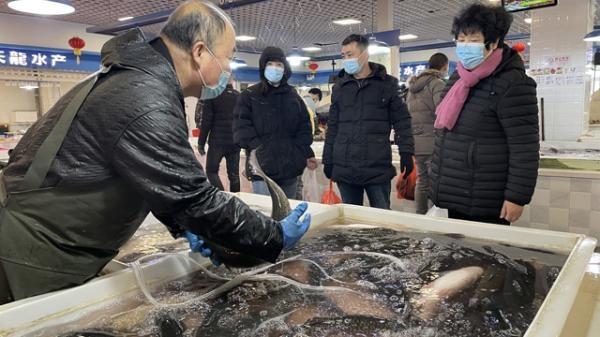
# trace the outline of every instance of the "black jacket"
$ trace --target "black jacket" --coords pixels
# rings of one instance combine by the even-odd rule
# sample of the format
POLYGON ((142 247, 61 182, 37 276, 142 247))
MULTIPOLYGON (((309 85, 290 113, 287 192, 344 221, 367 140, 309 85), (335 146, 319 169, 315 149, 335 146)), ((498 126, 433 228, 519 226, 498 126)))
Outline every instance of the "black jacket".
POLYGON ((272 180, 279 181, 294 178, 300 176, 305 168, 307 159, 315 156, 311 148, 312 140, 312 131, 308 111, 302 99, 297 93, 293 87, 287 84, 287 79, 291 76, 291 71, 283 53, 277 53, 277 60, 281 60, 285 65, 285 74, 279 87, 271 86, 264 77, 264 70, 269 57, 270 48, 266 48, 261 57, 260 64, 261 83, 252 86, 242 92, 234 112, 234 140, 242 148, 251 150, 259 148, 257 152, 257 158, 263 170, 272 180))
MULTIPOLYGON (((188 229, 226 247, 274 262, 282 248, 282 232, 279 223, 251 209, 240 200, 211 186, 195 156, 189 142, 182 90, 173 68, 168 61, 149 45, 141 32, 136 29, 108 41, 102 48, 102 62, 104 66, 112 66, 111 72, 97 83, 77 114, 45 181, 44 186, 81 186, 98 183, 118 176, 147 203, 147 208, 176 235, 188 229)), ((4 172, 9 191, 18 190, 20 182, 38 148, 74 94, 71 90, 55 106, 31 127, 12 153, 9 165, 4 172)))
POLYGON ((215 146, 233 148, 236 146, 233 140, 233 111, 240 93, 229 84, 226 90, 218 97, 214 99, 202 102, 202 115, 200 125, 200 129, 201 133, 199 139, 199 145, 203 146, 208 141, 209 146, 215 146))
MULTIPOLYGON (((520 56, 510 48, 505 47, 502 63, 491 76, 481 81, 472 89, 456 124, 452 131, 437 131, 434 152, 432 160, 431 193, 432 200, 437 206, 454 210, 473 216, 499 217, 504 199, 520 205, 529 204, 535 187, 538 173, 539 153, 538 111, 535 81, 527 76, 520 56)), ((459 78, 456 72, 446 87, 447 92, 459 78)))
POLYGON ((334 181, 359 185, 380 184, 388 182, 396 175, 396 170, 392 164, 392 155, 390 141, 390 134, 392 127, 395 134, 394 138, 400 152, 414 153, 414 142, 411 127, 411 117, 403 100, 400 96, 398 80, 387 74, 384 66, 374 63, 368 63, 373 71, 372 76, 359 80, 341 70, 339 78, 332 90, 332 100, 328 120, 328 127, 323 155, 324 165, 332 165, 332 177, 334 181))

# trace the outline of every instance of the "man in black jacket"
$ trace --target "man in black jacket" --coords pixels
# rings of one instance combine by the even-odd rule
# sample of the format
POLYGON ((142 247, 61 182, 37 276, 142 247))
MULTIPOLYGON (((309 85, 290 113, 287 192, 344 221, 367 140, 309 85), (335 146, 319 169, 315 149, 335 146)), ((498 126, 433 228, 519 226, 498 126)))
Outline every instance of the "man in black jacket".
POLYGON ((235 31, 229 18, 216 5, 194 0, 184 3, 174 11, 157 40, 147 41, 140 30, 132 30, 107 42, 102 49, 102 65, 110 69, 81 83, 59 100, 56 105, 31 127, 13 152, 0 180, 0 303, 81 284, 92 278, 117 254, 119 249, 133 234, 150 211, 177 237, 193 233, 238 252, 274 262, 282 249, 290 249, 308 228, 310 216, 299 222, 299 217, 306 209, 305 204, 280 223, 252 210, 240 200, 210 185, 189 144, 184 102, 184 96, 216 97, 227 86, 229 63, 235 47, 235 31))
POLYGON ((332 103, 330 109, 323 158, 325 176, 337 182, 344 203, 362 205, 365 190, 371 207, 390 209, 391 180, 397 173, 392 164, 391 148, 389 139, 392 126, 395 133, 395 141, 401 156, 401 170, 406 177, 413 171, 412 157, 414 152, 414 143, 411 128, 411 119, 405 104, 399 94, 398 80, 387 74, 384 66, 368 62, 368 40, 363 36, 352 34, 342 42, 342 53, 344 68, 339 74, 338 79, 332 90, 332 103))
MULTIPOLYGON (((264 172, 280 186, 289 198, 295 198, 297 189, 297 179, 303 172, 305 168, 316 169, 317 163, 311 148, 312 140, 312 130, 306 105, 293 87, 287 82, 291 75, 291 69, 284 53, 280 48, 268 47, 263 50, 259 63, 261 82, 242 92, 234 112, 234 136, 235 142, 245 149, 250 150, 257 149, 257 158, 264 172)), ((254 193, 269 195, 266 184, 254 176, 252 180, 254 193)))
POLYGON ((219 167, 222 159, 225 158, 227 167, 227 173, 230 185, 230 192, 240 192, 239 164, 240 160, 240 148, 234 143, 232 127, 233 121, 233 111, 236 103, 239 96, 239 92, 233 88, 231 84, 228 84, 224 92, 218 97, 214 99, 202 102, 202 114, 201 121, 199 126, 201 133, 198 141, 199 151, 202 155, 206 154, 205 148, 208 137, 209 147, 206 162, 206 171, 208 178, 212 185, 224 191, 224 188, 219 176, 219 167))

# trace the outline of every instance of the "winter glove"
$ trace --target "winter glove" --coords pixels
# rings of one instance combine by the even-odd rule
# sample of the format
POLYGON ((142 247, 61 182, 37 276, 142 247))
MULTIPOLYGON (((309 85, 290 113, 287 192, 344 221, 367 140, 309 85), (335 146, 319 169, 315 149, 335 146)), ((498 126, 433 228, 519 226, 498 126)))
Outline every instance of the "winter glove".
POLYGON ((324 172, 325 176, 329 179, 331 179, 332 173, 333 165, 329 164, 328 165, 324 165, 324 172))
POLYGON ((206 155, 205 144, 199 144, 198 149, 199 153, 203 156, 206 155))
POLYGON ((400 171, 404 173, 403 176, 404 179, 408 178, 408 177, 412 172, 414 168, 413 161, 413 154, 408 152, 401 152, 400 155, 400 171))
POLYGON ((190 249, 193 252, 200 253, 204 257, 209 257, 214 266, 219 266, 221 263, 212 257, 212 251, 208 248, 204 247, 204 241, 198 236, 192 232, 186 231, 185 236, 189 243, 190 249))
POLYGON ((286 218, 281 221, 282 230, 283 234, 283 249, 288 250, 294 247, 295 245, 301 238, 306 232, 310 226, 311 218, 310 214, 306 214, 306 215, 301 221, 300 218, 304 215, 309 205, 305 202, 303 202, 292 211, 286 218))

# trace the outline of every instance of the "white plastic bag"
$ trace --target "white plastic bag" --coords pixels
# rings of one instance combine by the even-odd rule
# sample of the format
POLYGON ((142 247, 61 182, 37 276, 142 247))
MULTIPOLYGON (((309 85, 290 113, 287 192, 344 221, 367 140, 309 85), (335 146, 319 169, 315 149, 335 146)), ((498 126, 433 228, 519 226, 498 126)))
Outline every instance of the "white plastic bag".
POLYGON ((448 218, 448 211, 449 210, 440 208, 434 205, 426 214, 428 216, 435 217, 448 218))
POLYGON ((302 190, 302 196, 304 201, 313 202, 317 203, 320 202, 320 191, 317 179, 316 170, 311 170, 306 168, 302 176, 303 189, 302 190))

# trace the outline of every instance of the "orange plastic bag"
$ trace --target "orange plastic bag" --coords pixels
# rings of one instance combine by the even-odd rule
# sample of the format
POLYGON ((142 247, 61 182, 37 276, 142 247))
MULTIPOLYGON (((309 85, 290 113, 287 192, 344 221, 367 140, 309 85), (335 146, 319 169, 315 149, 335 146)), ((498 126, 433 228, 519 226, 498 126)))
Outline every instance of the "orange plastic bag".
POLYGON ((404 172, 401 172, 397 180, 396 188, 397 190, 397 198, 401 200, 403 199, 410 200, 415 200, 415 193, 417 178, 417 169, 416 162, 413 156, 413 170, 406 179, 404 176, 404 172))
POLYGON ((329 188, 325 191, 322 197, 322 203, 325 204, 330 205, 343 203, 340 197, 336 194, 333 188, 333 180, 330 180, 329 188))

